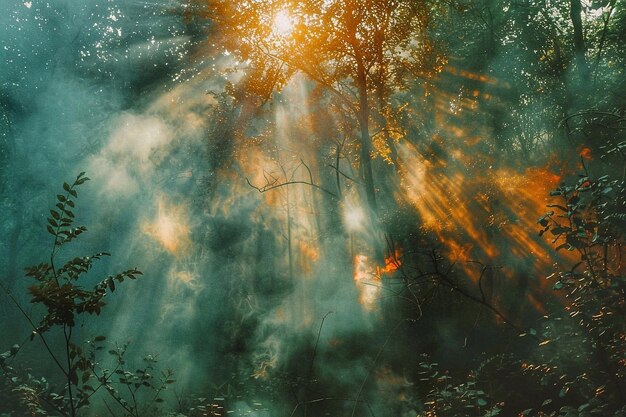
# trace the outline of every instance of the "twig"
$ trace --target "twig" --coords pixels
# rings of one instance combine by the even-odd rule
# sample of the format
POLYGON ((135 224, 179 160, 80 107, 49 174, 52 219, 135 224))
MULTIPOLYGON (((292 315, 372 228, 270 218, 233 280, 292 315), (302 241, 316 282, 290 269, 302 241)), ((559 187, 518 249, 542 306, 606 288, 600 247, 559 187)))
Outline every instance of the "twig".
POLYGON ((376 417, 371 406, 369 402, 365 400, 357 400, 352 398, 332 397, 325 397, 298 403, 294 408, 289 417, 293 417, 300 406, 305 404, 312 404, 327 401, 335 401, 354 402, 363 403, 367 405, 369 410, 372 417, 376 417))
POLYGON ((19 303, 7 288, 0 282, 0 287, 3 291, 11 300, 25 318, 26 318, 34 332, 39 335, 47 351, 52 358, 56 365, 57 365, 64 375, 66 375, 65 370, 57 358, 52 351, 45 338, 28 314, 21 306, 19 303))
POLYGON ((115 415, 106 401, 107 400, 103 400, 103 402, 105 405, 105 406, 109 412, 113 417, 116 417, 116 415, 115 415))
POLYGON ((311 359, 308 373, 307 378, 307 382, 305 388, 305 403, 304 416, 306 417, 307 411, 306 403, 308 395, 308 390, 310 386, 313 370, 314 362, 316 355, 323 326, 326 319, 330 314, 334 313, 333 311, 329 311, 322 318, 318 332, 316 341, 311 359))
POLYGON ((504 321, 508 325, 514 329, 519 335, 525 333, 523 330, 512 322, 502 313, 491 304, 485 301, 484 298, 479 298, 471 294, 456 284, 451 280, 447 277, 440 273, 439 276, 444 284, 445 284, 451 289, 459 293, 465 297, 477 303, 482 305, 490 310, 504 321))
POLYGON ((366 376, 363 380, 360 386, 356 398, 352 401, 354 401, 354 406, 352 412, 351 417, 355 416, 357 406, 361 395, 366 383, 375 367, 377 362, 387 345, 391 338, 399 327, 405 322, 414 320, 408 319, 402 319, 390 332, 381 348, 379 350, 375 358, 373 363, 368 372, 366 376))
POLYGON ((328 166, 334 169, 337 173, 337 175, 340 175, 349 180, 358 184, 360 184, 360 182, 346 174, 342 171, 333 165, 331 165, 329 164, 328 166))
POLYGON ((260 187, 256 186, 251 183, 246 176, 246 181, 249 186, 255 189, 260 193, 264 193, 275 189, 290 185, 301 184, 310 186, 326 193, 335 198, 339 198, 336 194, 318 185, 310 182, 302 181, 287 181, 283 183, 275 184, 268 184, 264 186, 260 187))

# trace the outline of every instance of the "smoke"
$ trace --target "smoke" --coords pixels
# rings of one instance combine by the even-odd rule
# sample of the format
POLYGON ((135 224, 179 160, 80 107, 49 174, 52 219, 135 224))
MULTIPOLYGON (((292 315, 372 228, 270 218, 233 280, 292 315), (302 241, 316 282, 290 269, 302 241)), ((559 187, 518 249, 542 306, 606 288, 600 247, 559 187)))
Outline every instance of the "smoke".
MULTIPOLYGON (((46 253, 48 241, 29 242, 29 236, 40 236, 44 230, 46 208, 60 185, 84 170, 92 180, 81 189, 76 213, 90 231, 75 245, 64 250, 63 257, 106 251, 113 253, 112 259, 94 269, 94 275, 107 275, 135 265, 145 273, 138 281, 120 284, 96 326, 87 322, 81 338, 104 333, 109 341, 131 342, 127 361, 138 361, 143 354, 156 354, 162 366, 174 368, 179 389, 188 392, 211 383, 223 384, 236 371, 244 382, 275 380, 279 374, 298 374, 326 381, 336 380, 338 390, 351 397, 369 370, 368 344, 361 348, 349 340, 353 334, 368 334, 377 324, 374 314, 359 303, 359 292, 353 281, 353 258, 370 245, 360 243, 361 238, 369 242, 358 199, 353 197, 346 203, 348 230, 355 235, 350 246, 340 231, 326 236, 319 224, 318 193, 307 185, 290 186, 262 196, 244 183, 244 176, 261 185, 266 172, 286 180, 310 181, 308 169, 317 175, 315 152, 300 139, 308 130, 302 120, 306 107, 301 84, 290 99, 302 105, 299 113, 280 106, 276 111, 276 142, 236 154, 235 172, 218 171, 210 163, 205 140, 213 122, 207 117, 216 103, 208 81, 171 82, 179 73, 166 67, 188 52, 185 33, 162 33, 163 27, 180 27, 179 17, 144 11, 143 5, 153 10, 167 9, 168 4, 144 4, 132 2, 85 3, 78 7, 60 1, 53 6, 34 1, 15 5, 3 17, 10 70, 1 76, 3 99, 10 104, 12 154, 7 182, 14 193, 6 197, 6 204, 24 219, 2 226, 19 234, 17 247, 2 246, 4 258, 15 257, 23 266, 41 261, 34 253, 46 253), (211 175, 218 178, 209 197, 203 188, 211 175), (319 321, 332 310, 322 329, 319 321), (310 348, 317 342, 317 358, 310 348), (338 350, 342 361, 333 359, 338 350)), ((258 411, 254 398, 268 405, 272 393, 262 392, 231 405, 241 415, 271 415, 267 409, 258 411)), ((269 408, 290 408, 294 400, 279 398, 269 408)), ((312 398, 319 384, 312 383, 311 391, 300 398, 312 398)), ((368 336, 373 346, 380 347, 381 338, 368 336)), ((364 266, 362 274, 373 273, 364 266)))
MULTIPOLYGON (((261 185, 264 170, 278 175, 285 168, 294 179, 307 180, 309 166, 317 174, 314 146, 300 139, 311 129, 306 122, 306 87, 299 80, 285 94, 286 104, 276 108, 276 142, 237 152, 230 172, 207 153, 207 136, 218 122, 209 118, 218 104, 209 90, 219 90, 223 78, 188 77, 204 69, 187 60, 195 44, 173 2, 95 1, 81 3, 32 1, 12 4, 1 17, 4 71, 0 77, 3 104, 9 111, 10 175, 3 179, 14 192, 3 197, 19 221, 3 223, 6 232, 18 233, 17 246, 2 245, 3 258, 14 257, 21 266, 41 261, 34 253, 46 253, 45 211, 60 185, 84 170, 92 180, 80 189, 76 212, 79 221, 90 229, 78 244, 64 249, 62 257, 109 251, 113 258, 95 267, 88 281, 135 266, 145 273, 138 281, 124 282, 107 300, 108 305, 100 319, 88 322, 80 337, 105 334, 108 341, 130 342, 129 362, 149 353, 156 355, 163 366, 175 369, 178 389, 187 392, 210 382, 222 383, 238 371, 244 380, 261 381, 295 369, 305 370, 313 359, 310 347, 323 315, 333 311, 321 330, 317 361, 323 377, 356 386, 351 363, 336 363, 333 372, 321 363, 345 336, 373 326, 358 300, 358 293, 352 278, 352 251, 339 234, 322 238, 316 203, 321 197, 307 185, 292 186, 261 195, 244 183, 244 176, 261 185), (293 366, 294 356, 301 355, 298 366, 293 366), (287 106, 298 102, 299 112, 287 106), (208 196, 206 182, 214 184, 208 196)), ((347 205, 354 233, 364 230, 356 198, 347 205)), ((232 409, 242 409, 240 415, 268 415, 266 411, 252 412, 252 398, 245 398, 232 409)), ((355 373, 363 377, 365 364, 355 373)))
MULTIPOLYGON (((135 282, 124 282, 110 298, 99 324, 84 331, 106 334, 109 341, 132 341, 129 361, 148 353, 157 354, 164 367, 174 368, 180 391, 191 392, 199 387, 237 385, 230 408, 240 415, 264 416, 291 410, 295 404, 333 395, 334 406, 316 404, 323 410, 352 410, 355 399, 371 402, 378 415, 410 415, 414 408, 385 409, 385 400, 404 397, 411 382, 397 370, 412 365, 423 346, 413 342, 392 343, 417 334, 425 328, 388 326, 395 316, 391 279, 398 268, 396 252, 382 262, 375 250, 382 238, 381 225, 372 225, 357 182, 344 179, 359 176, 347 151, 332 171, 334 143, 323 137, 333 128, 316 126, 311 114, 325 113, 309 101, 310 85, 296 77, 268 107, 267 123, 258 122, 238 136, 237 111, 221 119, 219 97, 208 93, 222 90, 225 79, 208 64, 211 53, 186 23, 175 1, 146 2, 133 0, 30 2, 11 3, 0 17, 1 60, 0 107, 3 111, 0 149, 10 157, 2 174, 2 208, 9 214, 0 231, 9 238, 0 248, 9 275, 18 273, 19 267, 39 262, 51 244, 45 240, 45 213, 60 185, 84 170, 92 180, 80 189, 77 213, 90 232, 62 256, 70 256, 109 251, 114 257, 93 270, 98 276, 137 266, 145 275, 135 282), (340 168, 344 189, 333 189, 340 168)), ((535 185, 556 182, 549 169, 521 172, 508 168, 486 152, 488 129, 463 130, 461 126, 497 92, 496 81, 467 73, 465 78, 486 83, 485 90, 470 97, 437 96, 433 130, 419 135, 425 145, 398 144, 398 183, 379 185, 381 192, 402 209, 385 221, 400 223, 407 211, 427 235, 435 237, 445 255, 460 262, 458 269, 476 280, 478 270, 467 262, 476 259, 505 264, 519 263, 520 274, 543 269, 554 260, 538 256, 544 250, 534 232, 534 221, 544 207, 547 188, 535 185)), ((444 342, 430 351, 458 351, 460 337, 452 324, 440 322, 431 326, 444 342)), ((380 172, 388 168, 379 160, 374 161, 380 172)))
MULTIPOLYGON (((79 221, 88 226, 89 233, 80 239, 81 243, 65 250, 61 256, 84 255, 105 250, 113 253, 112 261, 94 269, 94 275, 112 273, 134 265, 145 271, 147 279, 125 288, 109 299, 109 312, 101 322, 109 324, 88 331, 108 331, 111 340, 133 337, 136 351, 164 351, 165 360, 170 353, 158 346, 149 335, 156 332, 155 327, 175 316, 182 320, 194 312, 193 302, 183 309, 176 308, 201 288, 197 263, 198 251, 192 248, 192 230, 200 221, 193 219, 198 187, 207 171, 202 152, 207 120, 204 113, 212 103, 212 96, 189 93, 199 86, 174 82, 192 43, 174 2, 90 1, 82 3, 29 1, 8 3, 0 18, 3 72, 0 76, 0 96, 8 124, 2 150, 10 153, 3 179, 3 204, 14 220, 3 223, 4 232, 15 237, 15 242, 2 245, 3 259, 16 259, 18 266, 8 273, 18 274, 19 267, 43 261, 35 255, 50 250, 44 234, 46 209, 62 183, 85 171, 93 180, 81 188, 76 211, 79 221)), ((186 366, 183 360, 173 366, 186 366)))

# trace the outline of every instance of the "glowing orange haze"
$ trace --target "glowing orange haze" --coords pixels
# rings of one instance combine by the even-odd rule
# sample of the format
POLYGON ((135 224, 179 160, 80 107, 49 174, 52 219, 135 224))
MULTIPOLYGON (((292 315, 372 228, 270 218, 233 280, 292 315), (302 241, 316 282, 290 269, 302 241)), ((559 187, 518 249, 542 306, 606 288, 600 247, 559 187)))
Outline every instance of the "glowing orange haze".
POLYGON ((160 198, 158 202, 158 209, 157 214, 153 221, 148 223, 144 223, 141 231, 159 243, 167 252, 180 257, 190 244, 189 236, 190 230, 187 222, 184 208, 181 206, 177 206, 167 203, 164 198, 160 198))

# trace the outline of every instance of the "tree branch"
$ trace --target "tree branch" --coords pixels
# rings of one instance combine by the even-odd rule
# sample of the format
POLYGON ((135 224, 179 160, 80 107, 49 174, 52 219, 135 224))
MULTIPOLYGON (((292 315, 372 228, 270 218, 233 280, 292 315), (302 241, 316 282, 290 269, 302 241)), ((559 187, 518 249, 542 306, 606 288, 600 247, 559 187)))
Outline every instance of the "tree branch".
POLYGON ((335 198, 339 197, 334 193, 314 183, 305 181, 294 180, 276 184, 274 183, 269 183, 264 186, 259 187, 252 184, 246 176, 246 181, 249 186, 255 189, 260 193, 264 193, 272 190, 286 186, 300 184, 307 185, 326 193, 335 198))

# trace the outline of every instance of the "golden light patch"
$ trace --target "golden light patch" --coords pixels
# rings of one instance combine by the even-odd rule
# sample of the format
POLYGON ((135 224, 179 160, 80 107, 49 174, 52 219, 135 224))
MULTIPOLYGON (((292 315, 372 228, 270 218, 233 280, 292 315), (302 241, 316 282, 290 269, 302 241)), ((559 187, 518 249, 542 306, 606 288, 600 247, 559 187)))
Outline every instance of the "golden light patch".
POLYGON ((375 274, 375 266, 372 265, 368 257, 364 255, 357 255, 354 259, 354 272, 353 277, 359 291, 359 302, 366 311, 371 311, 376 309, 378 300, 382 289, 380 283, 380 277, 375 274))
POLYGON ((162 197, 158 203, 158 211, 156 216, 153 221, 142 226, 142 232, 149 236, 162 246, 165 250, 174 255, 181 255, 190 243, 189 235, 190 231, 187 221, 186 211, 184 206, 178 206, 167 203, 162 197))
POLYGON ((273 29, 274 33, 280 36, 284 37, 290 35, 294 28, 294 21, 289 12, 285 10, 280 10, 275 16, 273 20, 273 29))

